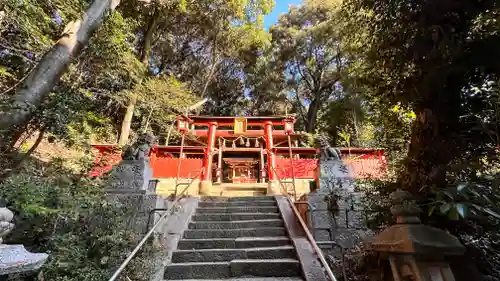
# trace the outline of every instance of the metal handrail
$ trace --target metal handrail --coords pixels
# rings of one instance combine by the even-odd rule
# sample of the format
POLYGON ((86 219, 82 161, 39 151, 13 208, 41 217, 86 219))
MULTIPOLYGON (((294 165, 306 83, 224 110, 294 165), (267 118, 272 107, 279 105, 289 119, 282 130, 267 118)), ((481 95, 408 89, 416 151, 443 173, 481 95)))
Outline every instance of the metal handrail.
POLYGON ((326 272, 328 276, 331 281, 338 281, 334 275, 323 254, 323 253, 317 244, 313 236, 309 230, 307 226, 293 202, 279 176, 278 176, 274 167, 271 167, 275 173, 277 179, 286 195, 286 197, 293 211, 305 233, 307 238, 311 244, 326 272))
POLYGON ((294 191, 294 198, 295 202, 297 200, 296 185, 295 175, 294 170, 293 155, 291 143, 291 137, 289 133, 288 132, 287 136, 289 152, 290 166, 291 164, 290 169, 292 178, 292 182, 294 191))
MULTIPOLYGON (((297 194, 296 189, 295 178, 293 172, 293 162, 291 162, 292 170, 292 180, 293 194, 294 200, 297 200, 297 194)), ((278 175, 275 167, 271 167, 273 171, 268 171, 268 173, 269 173, 273 172, 276 177, 280 183, 280 185, 282 185, 282 181, 280 179, 278 175)), ((271 153, 270 149, 265 149, 268 156, 271 153)), ((288 196, 288 191, 285 187, 285 191, 288 196)), ((284 171, 284 168, 280 168, 283 169, 284 171)), ((264 169, 266 169, 265 166, 264 169)))
POLYGON ((199 174, 191 180, 190 184, 185 187, 182 191, 175 199, 170 206, 143 238, 128 256, 108 281, 115 281, 126 267, 139 251, 142 247, 152 235, 156 229, 165 218, 170 215, 177 205, 180 199, 184 198, 184 194, 190 187, 197 178, 200 177, 204 170, 202 167, 199 174))
MULTIPOLYGON (((293 189, 293 199, 296 200, 297 200, 297 187, 295 181, 295 174, 293 168, 293 163, 291 146, 290 141, 290 136, 288 136, 289 147, 290 151, 289 150, 290 156, 290 169, 292 178, 292 182, 291 182, 293 189)), ((277 168, 273 167, 274 173, 275 174, 278 179, 279 177, 277 172, 276 174, 276 169, 277 168)), ((270 149, 266 149, 267 156, 268 154, 269 156, 271 152, 272 153, 270 149)), ((283 170, 285 170, 285 168, 280 168, 283 170)), ((268 171, 269 174, 272 171, 268 171)), ((266 167, 262 168, 265 169, 266 169, 266 167)), ((288 189, 286 192, 287 192, 288 195, 288 189)))

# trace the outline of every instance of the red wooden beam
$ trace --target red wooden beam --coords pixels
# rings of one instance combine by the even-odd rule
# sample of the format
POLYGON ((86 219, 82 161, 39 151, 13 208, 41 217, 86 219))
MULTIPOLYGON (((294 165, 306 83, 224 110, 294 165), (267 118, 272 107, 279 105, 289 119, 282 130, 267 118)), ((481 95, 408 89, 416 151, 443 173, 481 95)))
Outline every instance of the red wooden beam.
MULTIPOLYGON (((189 116, 191 123, 197 125, 207 125, 211 122, 217 122, 219 126, 230 126, 234 125, 234 120, 237 118, 245 117, 243 116, 189 116)), ((285 116, 250 116, 246 117, 248 126, 262 126, 265 122, 269 121, 273 123, 273 125, 284 125, 284 120, 288 118, 285 116)))
POLYGON ((119 149, 119 145, 115 144, 93 144, 92 147, 93 147, 101 152, 114 152, 114 151, 119 149))
POLYGON ((384 154, 384 149, 370 148, 349 148, 341 147, 343 148, 338 148, 341 152, 343 154, 350 154, 348 153, 355 154, 384 154))
MULTIPOLYGON (((296 147, 292 147, 292 152, 293 154, 306 155, 314 155, 318 154, 319 150, 315 148, 310 148, 296 147)), ((288 155, 289 153, 289 148, 287 147, 274 147, 275 154, 276 153, 281 155, 285 154, 288 155)))
MULTIPOLYGON (((354 154, 371 154, 384 155, 384 149, 368 148, 338 148, 343 155, 354 154)), ((93 147, 101 152, 109 153, 112 152, 116 152, 119 148, 119 146, 115 144, 93 144, 92 147, 93 147)), ((295 154, 311 155, 319 153, 319 149, 315 148, 292 147, 292 152, 295 154)), ((153 151, 161 152, 180 153, 180 146, 168 146, 158 145, 154 147, 153 151)), ((184 153, 203 153, 205 148, 206 147, 200 146, 184 146, 184 153)), ((288 153, 288 147, 274 147, 276 154, 283 154, 288 153)), ((245 151, 247 148, 239 148, 238 151, 245 151)), ((248 151, 254 151, 253 149, 249 148, 248 151)))
MULTIPOLYGON (((217 130, 216 132, 216 136, 227 137, 237 137, 241 135, 251 137, 257 137, 264 136, 264 130, 248 130, 244 133, 234 134, 234 130, 217 130)), ((199 130, 191 130, 190 133, 196 136, 201 137, 207 137, 209 131, 205 130, 197 129, 199 130)), ((283 130, 273 130, 273 137, 286 136, 287 136, 286 132, 283 130)), ((303 136, 300 134, 291 134, 292 138, 294 136, 303 136)))
MULTIPOLYGON (((156 146, 154 150, 158 153, 166 153, 164 152, 171 153, 180 153, 181 146, 156 146)), ((183 151, 185 153, 204 153, 205 147, 199 146, 184 146, 183 151)))

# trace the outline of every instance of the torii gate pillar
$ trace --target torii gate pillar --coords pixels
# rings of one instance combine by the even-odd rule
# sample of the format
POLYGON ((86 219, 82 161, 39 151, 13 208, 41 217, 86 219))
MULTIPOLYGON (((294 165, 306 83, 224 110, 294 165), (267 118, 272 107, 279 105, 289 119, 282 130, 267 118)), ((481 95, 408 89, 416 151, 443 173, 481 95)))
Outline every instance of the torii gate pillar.
POLYGON ((211 175, 212 169, 212 161, 215 142, 216 134, 217 122, 211 122, 207 125, 209 126, 208 133, 207 147, 205 150, 202 174, 200 183, 199 194, 201 196, 207 196, 211 195, 212 183, 212 179, 211 175))

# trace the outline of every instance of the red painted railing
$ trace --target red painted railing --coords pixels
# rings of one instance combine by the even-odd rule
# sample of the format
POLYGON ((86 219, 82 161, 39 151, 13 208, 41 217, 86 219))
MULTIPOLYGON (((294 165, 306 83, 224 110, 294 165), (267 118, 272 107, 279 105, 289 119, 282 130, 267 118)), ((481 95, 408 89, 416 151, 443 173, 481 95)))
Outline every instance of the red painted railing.
POLYGON ((176 158, 162 158, 156 158, 152 165, 153 173, 153 178, 175 178, 177 174, 178 161, 181 160, 181 165, 179 177, 182 178, 191 178, 195 176, 199 172, 202 167, 202 158, 184 158, 180 159, 176 158))
MULTIPOLYGON (((352 153, 349 155, 343 154, 344 162, 353 177, 358 179, 371 177, 375 178, 379 178, 384 175, 386 166, 385 157, 380 153, 352 153)), ((114 150, 110 150, 105 147, 101 149, 94 162, 94 166, 88 176, 95 177, 102 176, 109 172, 121 159, 121 152, 114 150)), ((169 157, 157 157, 156 154, 151 154, 151 166, 153 170, 153 176, 156 178, 176 178, 178 159, 169 157)), ((295 179, 315 179, 315 170, 318 163, 317 159, 293 159, 295 179)), ((180 178, 190 178, 198 172, 202 166, 202 158, 183 158, 181 164, 180 178)), ((291 178, 291 164, 289 159, 285 158, 278 158, 275 163, 278 176, 283 179, 287 178, 291 178)))
MULTIPOLYGON (((318 159, 293 159, 294 170, 294 174, 296 179, 313 179, 315 174, 315 170, 318 164, 318 159)), ((275 160, 276 170, 278 176, 282 179, 288 179, 292 178, 291 164, 290 159, 282 158, 275 160)))

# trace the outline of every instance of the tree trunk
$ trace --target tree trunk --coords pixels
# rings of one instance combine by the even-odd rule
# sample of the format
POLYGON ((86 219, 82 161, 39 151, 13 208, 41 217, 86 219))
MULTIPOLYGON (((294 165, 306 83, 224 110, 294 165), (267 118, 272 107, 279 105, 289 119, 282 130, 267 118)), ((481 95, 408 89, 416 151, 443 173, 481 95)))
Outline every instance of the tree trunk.
POLYGON ((6 179, 13 173, 18 169, 19 169, 24 162, 28 157, 32 155, 32 154, 38 147, 42 141, 45 133, 45 128, 42 128, 40 131, 38 136, 36 140, 32 146, 21 158, 17 160, 12 164, 12 168, 7 170, 1 174, 0 175, 0 182, 1 182, 6 179))
POLYGON ((131 125, 134 113, 135 107, 137 101, 137 97, 133 96, 132 96, 129 101, 126 111, 126 113, 123 120, 121 130, 119 141, 119 145, 122 146, 126 144, 127 144, 130 134, 131 129, 131 125))
POLYGON ((357 114, 355 109, 353 106, 352 112, 353 120, 353 124, 356 137, 356 143, 358 147, 362 145, 361 144, 360 139, 358 126, 357 121, 357 114))
POLYGON ((10 109, 0 114, 0 130, 5 139, 3 143, 10 143, 13 134, 18 128, 28 122, 35 110, 39 108, 49 92, 51 91, 67 68, 71 61, 74 55, 79 53, 87 44, 93 33, 103 22, 109 11, 114 10, 121 0, 95 0, 83 15, 83 19, 69 24, 66 28, 64 33, 58 42, 47 52, 39 63, 31 73, 26 78, 10 102, 12 106, 10 109))
POLYGON ((307 112, 307 117, 306 132, 310 133, 314 133, 316 122, 318 112, 320 104, 319 98, 315 98, 311 103, 307 112))
POLYGON ((169 128, 166 139, 166 141, 165 145, 168 146, 169 144, 170 139, 171 135, 175 122, 174 120, 169 128))
MULTIPOLYGON (((149 56, 151 48, 151 43, 152 37, 160 19, 159 12, 155 11, 148 26, 148 27, 143 43, 140 59, 147 69, 148 68, 149 62, 149 56)), ((119 138, 119 145, 122 146, 127 144, 130 134, 131 130, 131 126, 137 101, 137 96, 132 96, 129 101, 124 118, 122 123, 121 132, 119 138)), ((143 131, 146 132, 149 125, 149 119, 152 113, 152 109, 150 112, 143 131)), ((149 70, 148 73, 150 75, 152 74, 149 70)))
POLYGON ((217 47, 218 31, 216 31, 215 34, 213 41, 212 52, 212 63, 206 82, 202 91, 201 96, 203 98, 205 98, 206 92, 207 90, 213 75, 218 64, 219 56, 217 53, 217 47))
POLYGON ((148 117, 147 116, 146 122, 143 128, 143 133, 146 133, 147 131, 148 126, 149 128, 150 119, 152 115, 153 111, 152 107, 149 112, 148 117))
POLYGON ((430 186, 444 187, 446 183, 446 169, 453 157, 454 143, 447 131, 447 122, 443 118, 449 119, 438 110, 434 110, 428 107, 420 107, 415 110, 417 117, 412 130, 411 141, 407 157, 405 161, 405 169, 400 175, 399 182, 399 186, 409 191, 415 195, 424 195, 430 186))
POLYGON ((16 130, 10 138, 10 142, 8 146, 6 148, 4 152, 4 148, 1 152, 0 150, 0 154, 4 153, 8 151, 14 151, 14 148, 16 144, 23 135, 28 130, 28 126, 24 125, 26 126, 18 127, 18 130, 16 130))
POLYGON ((219 61, 219 56, 215 56, 217 57, 214 57, 214 60, 210 69, 209 72, 208 76, 201 94, 201 97, 204 98, 206 97, 206 92, 214 74, 215 74, 218 63, 219 65, 218 59, 219 61))
POLYGON ((42 128, 36 140, 32 146, 22 157, 19 161, 19 163, 17 166, 17 167, 25 161, 28 157, 32 155, 33 152, 36 151, 36 150, 42 141, 45 133, 45 128, 42 128))
POLYGON ((160 17, 160 13, 156 10, 152 16, 150 21, 145 35, 141 52, 141 56, 140 59, 143 64, 147 67, 149 64, 149 57, 151 49, 152 43, 151 45, 153 35, 159 23, 160 17))

